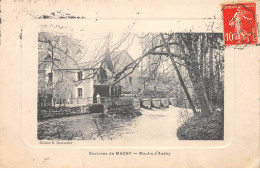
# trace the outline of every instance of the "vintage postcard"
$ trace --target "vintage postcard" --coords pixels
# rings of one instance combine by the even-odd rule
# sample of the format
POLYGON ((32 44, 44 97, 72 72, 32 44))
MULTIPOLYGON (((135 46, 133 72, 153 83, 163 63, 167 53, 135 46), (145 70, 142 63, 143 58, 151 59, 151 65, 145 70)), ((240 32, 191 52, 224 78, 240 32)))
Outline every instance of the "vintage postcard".
POLYGON ((259 13, 259 1, 232 2, 228 1, 141 1, 51 1, 47 0, 23 1, 1 1, 1 22, 0 123, 0 167, 178 167, 260 167, 260 145, 259 88, 259 13))

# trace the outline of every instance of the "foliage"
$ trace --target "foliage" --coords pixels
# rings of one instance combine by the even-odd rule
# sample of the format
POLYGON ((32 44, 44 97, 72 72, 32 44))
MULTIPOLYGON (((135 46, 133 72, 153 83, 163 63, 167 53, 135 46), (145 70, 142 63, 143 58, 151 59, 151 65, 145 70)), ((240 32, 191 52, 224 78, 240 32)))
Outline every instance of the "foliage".
POLYGON ((129 105, 122 105, 120 106, 110 106, 108 109, 108 113, 110 114, 114 114, 122 116, 139 116, 143 114, 138 110, 136 108, 135 110, 133 106, 129 105))
POLYGON ((195 115, 187 119, 185 116, 184 122, 177 130, 177 135, 178 139, 183 140, 223 140, 224 138, 224 116, 223 111, 221 112, 216 112, 212 115, 207 116, 203 115, 195 115))
POLYGON ((56 81, 54 85, 54 97, 57 103, 62 104, 61 102, 66 103, 66 99, 71 98, 71 89, 74 84, 73 79, 68 73, 63 73, 62 76, 58 76, 58 73, 56 73, 56 74, 59 79, 59 80, 56 81))
POLYGON ((89 111, 90 109, 90 113, 103 113, 104 111, 104 105, 102 104, 93 104, 91 105, 89 111))

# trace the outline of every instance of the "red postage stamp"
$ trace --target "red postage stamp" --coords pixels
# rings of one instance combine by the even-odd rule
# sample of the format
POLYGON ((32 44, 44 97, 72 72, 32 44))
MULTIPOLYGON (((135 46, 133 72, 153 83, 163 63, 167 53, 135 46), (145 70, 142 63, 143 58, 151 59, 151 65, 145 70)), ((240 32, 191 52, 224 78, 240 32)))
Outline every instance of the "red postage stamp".
POLYGON ((244 3, 242 4, 226 4, 222 6, 223 13, 224 31, 224 36, 225 44, 226 46, 233 45, 243 45, 248 44, 252 45, 257 44, 257 31, 256 14, 255 16, 256 8, 256 4, 254 3, 244 3))

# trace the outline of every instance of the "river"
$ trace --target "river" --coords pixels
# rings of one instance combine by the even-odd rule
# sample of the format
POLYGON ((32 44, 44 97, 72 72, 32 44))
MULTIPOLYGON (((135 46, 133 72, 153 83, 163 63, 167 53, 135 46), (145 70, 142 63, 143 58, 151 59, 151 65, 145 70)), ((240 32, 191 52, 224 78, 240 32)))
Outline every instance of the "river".
POLYGON ((100 114, 87 114, 61 118, 51 119, 44 121, 38 123, 38 139, 41 140, 112 140, 116 139, 125 140, 151 140, 156 138, 165 139, 177 140, 176 132, 177 132, 178 125, 181 121, 179 117, 180 111, 184 110, 176 107, 170 106, 169 108, 159 109, 141 109, 142 115, 137 117, 129 118, 106 117, 100 117, 100 114))

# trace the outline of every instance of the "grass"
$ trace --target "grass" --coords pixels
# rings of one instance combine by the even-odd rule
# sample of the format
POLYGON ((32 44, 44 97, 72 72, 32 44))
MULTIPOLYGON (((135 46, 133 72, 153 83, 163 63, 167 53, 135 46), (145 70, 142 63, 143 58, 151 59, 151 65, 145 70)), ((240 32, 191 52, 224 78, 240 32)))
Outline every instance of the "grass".
POLYGON ((208 116, 209 115, 195 115, 187 119, 177 130, 177 136, 179 140, 223 140, 224 138, 224 115, 223 111, 221 112, 216 112, 212 115, 208 116))

